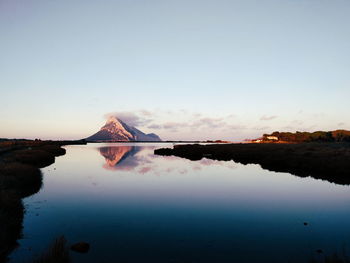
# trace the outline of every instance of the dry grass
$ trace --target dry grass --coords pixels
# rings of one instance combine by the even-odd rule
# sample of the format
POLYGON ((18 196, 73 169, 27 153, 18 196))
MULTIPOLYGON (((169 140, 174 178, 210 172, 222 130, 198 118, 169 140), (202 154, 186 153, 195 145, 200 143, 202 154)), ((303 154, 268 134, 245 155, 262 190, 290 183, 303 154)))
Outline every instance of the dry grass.
POLYGON ((48 152, 55 155, 56 156, 64 155, 66 152, 67 151, 63 148, 62 148, 58 145, 50 144, 52 145, 44 145, 40 147, 40 150, 47 152, 48 152))
POLYGON ((0 163, 0 190, 5 190, 9 191, 10 190, 14 192, 18 195, 18 198, 23 198, 31 195, 39 191, 42 185, 42 176, 41 171, 37 168, 30 165, 25 164, 17 162, 13 162, 9 163, 0 163))
POLYGON ((8 158, 12 160, 26 164, 28 164, 41 168, 49 165, 55 162, 55 155, 49 152, 41 150, 35 149, 25 149, 23 150, 18 150, 11 152, 11 154, 8 158))
POLYGON ((62 236, 55 240, 49 249, 38 258, 32 261, 34 263, 70 263, 69 250, 67 246, 67 242, 66 239, 62 236))

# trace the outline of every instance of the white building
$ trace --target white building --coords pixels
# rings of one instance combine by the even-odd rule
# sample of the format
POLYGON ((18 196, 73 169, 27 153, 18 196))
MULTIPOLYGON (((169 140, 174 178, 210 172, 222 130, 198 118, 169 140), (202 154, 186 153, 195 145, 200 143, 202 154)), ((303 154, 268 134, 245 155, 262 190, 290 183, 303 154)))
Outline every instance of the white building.
POLYGON ((278 137, 274 136, 267 136, 266 139, 271 140, 278 141, 279 140, 278 137))

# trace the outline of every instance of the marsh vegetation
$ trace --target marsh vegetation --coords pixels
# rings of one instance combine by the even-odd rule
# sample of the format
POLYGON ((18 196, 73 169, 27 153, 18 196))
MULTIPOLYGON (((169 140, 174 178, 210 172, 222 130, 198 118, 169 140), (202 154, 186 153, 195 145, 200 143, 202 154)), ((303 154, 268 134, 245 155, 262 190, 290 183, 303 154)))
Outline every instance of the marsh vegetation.
POLYGON ((21 237, 22 223, 24 215, 24 207, 22 201, 23 198, 30 196, 38 192, 42 185, 42 174, 39 168, 47 166, 54 163, 56 156, 65 155, 65 149, 61 147, 65 142, 17 140, 2 140, 0 143, 0 262, 6 261, 8 255, 17 245, 17 240, 21 237))
POLYGON ((172 155, 185 158, 192 160, 200 160, 203 158, 227 161, 232 160, 244 164, 258 164, 263 168, 271 171, 282 172, 287 172, 302 177, 312 176, 314 178, 321 179, 340 184, 350 184, 350 143, 309 143, 289 144, 267 143, 238 144, 202 145, 197 144, 191 145, 176 145, 173 149, 167 148, 154 150, 156 155, 172 155))

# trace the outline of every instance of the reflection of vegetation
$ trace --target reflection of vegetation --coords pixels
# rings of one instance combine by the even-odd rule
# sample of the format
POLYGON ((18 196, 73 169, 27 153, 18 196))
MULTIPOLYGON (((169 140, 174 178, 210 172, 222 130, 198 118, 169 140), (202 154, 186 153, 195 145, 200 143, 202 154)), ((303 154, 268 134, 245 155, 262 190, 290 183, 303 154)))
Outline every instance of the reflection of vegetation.
POLYGON ((263 136, 263 140, 269 141, 268 137, 274 137, 278 138, 279 141, 290 142, 350 142, 350 131, 342 130, 338 130, 334 131, 331 131, 327 132, 323 131, 319 131, 311 133, 309 132, 298 132, 294 133, 288 132, 274 132, 271 134, 264 134, 263 136))
MULTIPOLYGON (((42 185, 42 175, 39 168, 52 164, 55 160, 55 156, 66 154, 64 149, 60 146, 69 142, 51 142, 20 140, 1 140, 0 143, 0 262, 6 261, 7 257, 17 245, 17 239, 21 237, 22 224, 24 213, 24 208, 21 199, 31 195, 39 191, 42 185)), ((72 144, 84 142, 79 141, 77 142, 71 142, 72 144)))
POLYGON ((58 238, 53 242, 53 243, 49 249, 38 258, 33 261, 33 263, 66 263, 70 262, 69 250, 66 244, 66 240, 63 236, 58 238))
POLYGON ((8 163, 4 163, 0 164, 0 243, 0 261, 4 261, 9 253, 17 246, 16 240, 20 238, 24 211, 23 205, 21 199, 27 196, 29 196, 35 193, 41 188, 42 182, 42 178, 40 170, 32 166, 15 162, 8 163))
POLYGON ((216 160, 231 160, 245 164, 253 163, 259 164, 265 169, 280 172, 287 172, 302 177, 311 176, 315 178, 323 179, 340 184, 350 184, 350 143, 314 143, 292 144, 267 144, 261 143, 259 144, 238 144, 204 145, 178 145, 171 149, 159 149, 155 150, 155 154, 162 155, 173 155, 186 158, 192 160, 199 160, 204 157, 216 160))
POLYGON ((24 208, 21 200, 18 195, 15 191, 10 191, 0 190, 0 262, 4 262, 6 260, 7 256, 17 245, 17 240, 21 234, 21 227, 24 214, 24 208))
POLYGON ((338 254, 334 254, 330 256, 319 255, 319 257, 317 258, 313 258, 311 261, 310 259, 310 263, 350 263, 350 261, 347 257, 346 255, 340 256, 336 255, 338 254))

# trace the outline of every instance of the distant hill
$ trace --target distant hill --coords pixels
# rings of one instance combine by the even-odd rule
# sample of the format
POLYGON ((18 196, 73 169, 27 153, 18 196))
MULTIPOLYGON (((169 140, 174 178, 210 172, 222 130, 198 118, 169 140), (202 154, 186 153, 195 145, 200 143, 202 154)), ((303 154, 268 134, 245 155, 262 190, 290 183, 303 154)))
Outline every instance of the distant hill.
POLYGON ((115 117, 110 117, 107 121, 105 125, 96 133, 85 139, 88 141, 161 141, 160 137, 153 133, 146 134, 134 127, 128 125, 121 120, 115 117))
POLYGON ((350 131, 344 130, 336 130, 334 131, 327 131, 305 132, 298 132, 294 133, 288 132, 280 132, 276 131, 271 134, 264 134, 260 140, 265 141, 272 141, 295 142, 350 142, 350 131))

